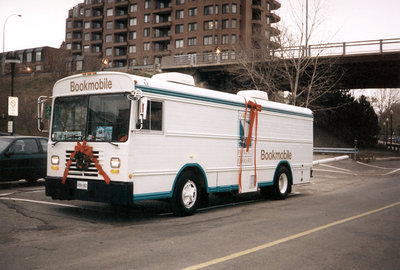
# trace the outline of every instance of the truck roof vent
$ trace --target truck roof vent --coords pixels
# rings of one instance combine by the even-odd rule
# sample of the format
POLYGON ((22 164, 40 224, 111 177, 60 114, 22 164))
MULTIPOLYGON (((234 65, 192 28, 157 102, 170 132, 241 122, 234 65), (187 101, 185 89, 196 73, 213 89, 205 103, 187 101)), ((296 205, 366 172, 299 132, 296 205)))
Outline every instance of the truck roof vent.
POLYGON ((162 73, 156 74, 152 76, 152 79, 155 79, 164 81, 178 83, 193 86, 195 86, 195 84, 193 76, 181 73, 175 72, 165 72, 167 73, 162 73))
POLYGON ((254 98, 268 101, 268 94, 266 92, 258 90, 242 90, 238 92, 237 95, 241 96, 254 98))

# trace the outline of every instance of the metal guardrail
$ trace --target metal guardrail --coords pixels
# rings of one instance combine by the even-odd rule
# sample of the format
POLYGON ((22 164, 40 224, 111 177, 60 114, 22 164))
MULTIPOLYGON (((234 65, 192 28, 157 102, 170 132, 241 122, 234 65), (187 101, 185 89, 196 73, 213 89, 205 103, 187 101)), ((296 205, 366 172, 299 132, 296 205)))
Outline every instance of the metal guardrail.
MULTIPOLYGON (((285 58, 295 55, 306 55, 310 57, 323 56, 343 56, 347 55, 383 53, 400 52, 400 38, 394 38, 392 39, 384 39, 360 41, 342 42, 319 44, 315 44, 307 46, 299 46, 287 47, 268 51, 270 56, 285 58)), ((260 51, 255 50, 241 51, 219 51, 203 53, 183 55, 167 56, 162 57, 162 68, 182 67, 187 66, 193 67, 207 65, 233 64, 237 63, 237 58, 244 54, 248 60, 257 59, 259 60, 260 51)), ((266 53, 264 50, 262 54, 266 53)))
POLYGON ((313 152, 316 153, 326 153, 343 154, 353 154, 357 155, 359 152, 358 148, 328 148, 318 147, 314 147, 313 152))

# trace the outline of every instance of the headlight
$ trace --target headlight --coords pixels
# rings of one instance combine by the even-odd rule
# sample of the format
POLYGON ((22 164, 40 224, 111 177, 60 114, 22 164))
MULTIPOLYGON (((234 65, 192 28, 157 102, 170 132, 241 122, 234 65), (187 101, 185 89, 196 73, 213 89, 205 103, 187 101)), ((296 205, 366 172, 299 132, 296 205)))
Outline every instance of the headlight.
POLYGON ((118 158, 111 158, 110 162, 111 168, 119 168, 120 166, 120 159, 118 158))
POLYGON ((52 155, 51 158, 51 164, 54 165, 58 165, 59 163, 59 156, 55 155, 52 155))

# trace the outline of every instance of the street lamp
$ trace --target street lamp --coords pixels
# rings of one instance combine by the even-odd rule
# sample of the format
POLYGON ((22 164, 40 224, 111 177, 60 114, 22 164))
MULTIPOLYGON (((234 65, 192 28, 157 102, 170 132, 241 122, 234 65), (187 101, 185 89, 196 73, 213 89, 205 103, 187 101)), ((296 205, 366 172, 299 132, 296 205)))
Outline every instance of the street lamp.
POLYGON ((3 27, 3 49, 2 66, 2 74, 6 73, 5 72, 5 30, 6 24, 9 18, 13 17, 14 16, 22 17, 22 15, 20 14, 12 14, 8 16, 5 21, 3 27))

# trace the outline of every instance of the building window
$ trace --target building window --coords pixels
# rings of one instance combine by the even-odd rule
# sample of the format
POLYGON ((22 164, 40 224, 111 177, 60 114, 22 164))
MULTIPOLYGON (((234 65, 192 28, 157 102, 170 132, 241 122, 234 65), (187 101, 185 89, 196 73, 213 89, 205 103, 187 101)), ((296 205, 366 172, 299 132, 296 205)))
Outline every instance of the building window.
POLYGON ((130 62, 131 67, 132 66, 136 66, 137 64, 137 60, 135 59, 131 59, 130 62))
POLYGON ((177 5, 184 4, 184 0, 176 0, 176 3, 177 5))
POLYGON ((176 19, 180 19, 184 18, 184 10, 177 10, 176 13, 176 19))
POLYGON ((236 35, 234 34, 232 35, 231 36, 231 44, 236 44, 236 35))
POLYGON ((232 22, 232 27, 234 30, 237 26, 237 20, 236 19, 232 19, 231 24, 232 22))
POLYGON ((145 28, 144 31, 144 37, 149 37, 150 35, 150 28, 145 28))
POLYGON ((106 12, 107 16, 113 16, 113 8, 108 8, 110 9, 106 9, 108 10, 106 12))
POLYGON ((205 6, 204 9, 204 15, 212 15, 213 13, 213 6, 211 5, 207 6, 205 6))
POLYGON ((226 29, 229 28, 229 20, 227 19, 223 20, 222 21, 222 29, 226 29))
POLYGON ((149 57, 145 56, 144 58, 143 56, 143 64, 145 65, 149 65, 149 57))
POLYGON ((71 39, 72 37, 72 33, 71 32, 67 32, 66 35, 66 39, 71 39))
POLYGON ((215 35, 214 38, 214 44, 217 45, 218 43, 218 35, 215 35))
POLYGON ((136 53, 136 45, 130 45, 129 48, 129 53, 136 53))
POLYGON ((92 2, 89 0, 85 0, 85 4, 88 5, 92 2))
POLYGON ((222 35, 221 38, 221 42, 224 46, 224 44, 228 44, 229 42, 229 36, 227 35, 222 35))
POLYGON ((90 39, 90 33, 85 33, 84 35, 84 39, 85 41, 89 41, 90 39))
POLYGON ((150 14, 145 14, 144 17, 144 21, 145 23, 149 23, 150 21, 150 14))
POLYGON ((66 49, 68 50, 72 50, 70 49, 72 48, 71 43, 67 43, 66 45, 66 49))
POLYGON ((188 16, 197 16, 197 8, 189 8, 188 11, 188 16))
POLYGON ((150 51, 150 42, 145 42, 144 45, 144 51, 150 51))
POLYGON ((41 62, 42 61, 41 57, 42 59, 42 53, 43 52, 39 51, 35 53, 35 61, 37 62, 41 62))
POLYGON ((197 44, 197 38, 195 37, 191 37, 193 38, 188 38, 188 46, 196 46, 197 44))
POLYGON ((106 48, 105 54, 107 55, 105 56, 112 56, 112 48, 106 48))
POLYGON ((212 36, 204 36, 203 40, 203 44, 206 45, 212 45, 212 36))
POLYGON ((132 26, 136 26, 137 24, 137 18, 135 17, 136 18, 131 18, 129 21, 129 25, 132 26))
POLYGON ((30 63, 31 61, 32 63, 32 52, 28 52, 26 56, 27 57, 26 62, 30 63))
POLYGON ((112 41, 112 35, 110 34, 108 35, 106 35, 105 39, 106 43, 111 43, 112 41))
POLYGON ((237 4, 232 4, 232 13, 236 14, 237 12, 237 4))
POLYGON ((222 60, 228 60, 229 58, 229 52, 227 51, 222 51, 222 60))
POLYGON ((144 4, 145 9, 147 9, 151 7, 151 1, 149 0, 145 0, 145 6, 144 4))
POLYGON ((72 28, 72 21, 68 21, 67 24, 67 28, 72 28))
POLYGON ((130 31, 129 34, 129 39, 131 40, 135 40, 136 38, 136 31, 130 31))
POLYGON ((90 29, 90 22, 85 22, 84 25, 85 30, 86 29, 90 29))
POLYGON ((86 9, 85 12, 85 17, 90 17, 90 9, 86 9))
POLYGON ((101 51, 101 46, 99 45, 93 45, 92 48, 92 52, 96 53, 101 51))
POLYGON ((229 13, 229 4, 223 4, 222 7, 222 13, 225 14, 229 13))
POLYGON ((184 40, 182 39, 177 39, 179 40, 175 40, 175 48, 183 48, 184 46, 184 40))
POLYGON ((197 23, 189 23, 188 25, 188 29, 189 33, 191 31, 196 31, 197 29, 197 23))
POLYGON ((208 30, 217 29, 217 21, 213 22, 214 21, 205 21, 204 24, 204 30, 208 30))
POLYGON ((266 24, 270 24, 270 17, 266 16, 266 24))
POLYGON ((130 6, 130 12, 137 12, 137 4, 133 4, 131 5, 130 6))
POLYGON ((113 25, 113 22, 111 21, 107 22, 106 23, 106 29, 112 29, 113 25))
POLYGON ((76 71, 82 71, 83 69, 83 61, 79 60, 81 61, 77 61, 76 64, 76 71))
POLYGON ((270 8, 270 3, 267 3, 266 7, 267 11, 268 11, 272 10, 270 8))
POLYGON ((175 32, 176 34, 181 33, 185 32, 184 31, 184 25, 182 24, 178 24, 180 25, 176 25, 175 28, 175 32))
POLYGON ((89 45, 85 45, 84 47, 83 45, 84 52, 90 52, 90 46, 89 45))

